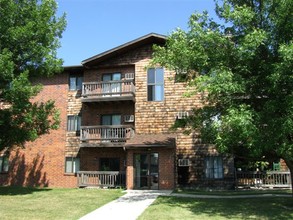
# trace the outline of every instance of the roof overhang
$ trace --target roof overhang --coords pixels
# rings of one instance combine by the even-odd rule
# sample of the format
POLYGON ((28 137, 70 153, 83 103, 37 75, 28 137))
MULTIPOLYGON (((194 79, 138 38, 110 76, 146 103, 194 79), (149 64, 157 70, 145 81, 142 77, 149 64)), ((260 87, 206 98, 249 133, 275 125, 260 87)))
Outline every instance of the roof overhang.
POLYGON ((136 134, 134 137, 127 141, 124 147, 127 149, 147 148, 175 148, 176 144, 176 136, 172 134, 136 134))
POLYGON ((121 45, 112 49, 99 54, 82 61, 82 65, 87 66, 89 66, 97 64, 103 61, 113 57, 117 56, 133 49, 135 49, 144 45, 149 44, 153 44, 164 45, 166 41, 167 37, 164 35, 162 35, 154 33, 150 33, 150 34, 144 36, 136 39, 127 43, 121 45))
POLYGON ((75 65, 71 66, 65 66, 63 67, 64 71, 79 71, 83 70, 84 67, 81 65, 75 65))

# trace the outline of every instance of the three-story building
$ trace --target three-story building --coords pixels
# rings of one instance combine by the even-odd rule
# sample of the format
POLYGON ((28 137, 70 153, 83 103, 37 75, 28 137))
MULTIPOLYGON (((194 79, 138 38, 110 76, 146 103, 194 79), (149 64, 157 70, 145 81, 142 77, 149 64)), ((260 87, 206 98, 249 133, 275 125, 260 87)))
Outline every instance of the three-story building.
POLYGON ((194 132, 188 135, 184 134, 180 129, 175 131, 170 129, 176 120, 180 120, 192 113, 192 109, 201 106, 200 94, 187 98, 182 96, 186 91, 186 83, 177 81, 174 72, 159 66, 150 67, 154 44, 164 45, 167 37, 152 33, 85 60, 78 66, 65 67, 63 73, 55 75, 51 78, 39 78, 34 80, 44 85, 43 89, 34 101, 53 99, 60 110, 61 125, 59 129, 41 137, 33 143, 27 143, 25 149, 15 149, 8 154, 4 152, 0 156, 5 163, 0 161, 0 180, 2 184, 31 185, 56 187, 117 186, 125 186, 129 189, 174 189, 177 185, 192 186, 226 186, 233 183, 234 168, 232 157, 219 154, 212 145, 201 144, 199 133, 194 132))

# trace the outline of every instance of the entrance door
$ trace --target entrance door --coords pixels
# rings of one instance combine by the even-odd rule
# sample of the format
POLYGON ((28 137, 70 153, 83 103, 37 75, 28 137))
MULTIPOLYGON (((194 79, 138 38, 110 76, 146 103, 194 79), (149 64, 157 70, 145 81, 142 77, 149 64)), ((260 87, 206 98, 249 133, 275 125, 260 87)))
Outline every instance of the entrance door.
POLYGON ((158 189, 159 178, 158 159, 158 153, 143 153, 141 154, 135 154, 134 157, 134 187, 138 189, 158 189))

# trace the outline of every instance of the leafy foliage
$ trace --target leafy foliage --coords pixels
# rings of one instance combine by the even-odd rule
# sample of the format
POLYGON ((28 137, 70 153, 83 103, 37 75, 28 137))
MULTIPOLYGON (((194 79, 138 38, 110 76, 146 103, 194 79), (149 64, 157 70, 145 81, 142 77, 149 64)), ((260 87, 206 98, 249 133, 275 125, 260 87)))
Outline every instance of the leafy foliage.
POLYGON ((175 30, 168 38, 165 47, 155 46, 154 63, 159 63, 179 74, 184 74, 190 89, 188 96, 199 92, 203 93, 203 108, 195 109, 193 116, 180 125, 188 129, 193 129, 201 131, 202 141, 216 144, 220 152, 229 152, 236 155, 242 151, 247 152, 247 156, 259 157, 269 152, 284 158, 291 171, 293 170, 293 76, 292 72, 293 66, 293 19, 292 15, 293 7, 293 2, 289 0, 226 0, 216 4, 216 14, 223 20, 223 24, 217 24, 213 19, 209 18, 207 12, 201 14, 197 13, 191 15, 189 22, 189 29, 185 31, 180 29, 175 30), (218 120, 211 120, 217 115, 218 120))
POLYGON ((57 58, 56 48, 60 47, 59 39, 65 27, 65 16, 58 18, 55 16, 57 8, 57 3, 53 0, 0 0, 0 70, 0 99, 1 103, 0 114, 0 150, 6 148, 10 148, 16 145, 22 146, 27 141, 33 141, 40 135, 48 133, 50 129, 57 129, 59 124, 59 113, 54 105, 54 101, 50 100, 47 102, 32 102, 32 98, 38 94, 41 90, 41 85, 32 85, 29 79, 36 76, 52 76, 53 74, 61 71, 62 60, 57 58))

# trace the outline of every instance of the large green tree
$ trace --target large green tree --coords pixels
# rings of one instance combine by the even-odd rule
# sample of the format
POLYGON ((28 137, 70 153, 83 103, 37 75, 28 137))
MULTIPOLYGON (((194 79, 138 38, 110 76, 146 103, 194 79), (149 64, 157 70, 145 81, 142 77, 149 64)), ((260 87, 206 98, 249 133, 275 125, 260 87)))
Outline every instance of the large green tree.
POLYGON ((167 40, 165 47, 155 47, 154 62, 176 71, 177 77, 188 82, 189 86, 189 95, 200 92, 202 96, 203 108, 195 109, 193 115, 183 123, 179 124, 187 129, 201 131, 202 141, 206 143, 214 143, 221 152, 229 152, 240 156, 244 151, 247 156, 260 157, 267 154, 273 154, 284 159, 293 175, 293 43, 293 0, 227 0, 216 3, 216 13, 221 20, 220 24, 211 19, 206 12, 191 15, 189 22, 189 29, 186 31, 178 29, 171 33, 167 40))
POLYGON ((0 100, 1 104, 0 111, 0 150, 17 146, 24 146, 25 141, 33 141, 39 136, 48 132, 52 129, 57 129, 59 125, 58 111, 54 105, 54 101, 42 102, 32 102, 32 98, 38 94, 42 87, 31 83, 31 78, 36 77, 48 77, 56 73, 61 71, 62 60, 57 58, 56 50, 60 47, 59 39, 66 25, 64 14, 61 18, 56 17, 57 3, 53 0, 0 0, 0 100))

